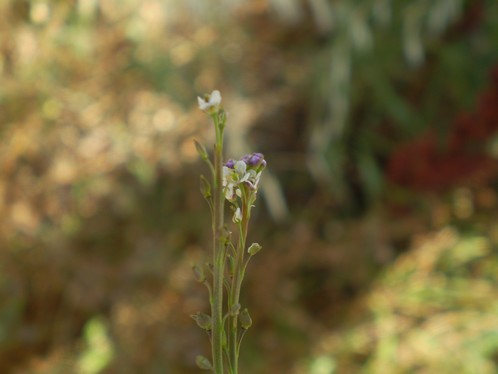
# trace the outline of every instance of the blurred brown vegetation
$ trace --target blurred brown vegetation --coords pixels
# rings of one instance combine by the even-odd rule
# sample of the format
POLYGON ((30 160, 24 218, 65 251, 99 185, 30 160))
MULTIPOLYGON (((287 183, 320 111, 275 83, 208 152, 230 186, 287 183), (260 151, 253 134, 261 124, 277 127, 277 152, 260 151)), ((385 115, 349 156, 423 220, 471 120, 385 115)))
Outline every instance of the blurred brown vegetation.
POLYGON ((263 151, 269 166, 249 237, 265 247, 250 265, 243 296, 255 323, 246 337, 241 359, 244 373, 495 373, 498 369, 498 204, 498 22, 498 3, 492 0, 387 1, 261 0, 176 1, 172 0, 4 0, 0 8, 0 373, 195 373, 194 356, 208 351, 207 339, 188 316, 207 307, 207 295, 192 279, 191 265, 206 261, 210 248, 208 211, 198 191, 198 175, 205 171, 196 156, 192 138, 211 144, 213 135, 209 123, 196 106, 196 96, 219 88, 229 115, 228 156, 237 157, 248 151, 263 151))

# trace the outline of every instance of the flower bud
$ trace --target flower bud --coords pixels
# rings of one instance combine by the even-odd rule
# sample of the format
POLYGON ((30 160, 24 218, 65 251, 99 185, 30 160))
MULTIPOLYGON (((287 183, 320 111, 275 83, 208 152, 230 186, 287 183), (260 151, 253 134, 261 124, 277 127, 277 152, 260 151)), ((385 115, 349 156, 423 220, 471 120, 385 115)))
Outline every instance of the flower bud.
POLYGON ((202 97, 198 97, 198 102, 199 108, 205 112, 212 114, 218 112, 220 108, 221 102, 222 100, 220 92, 218 90, 214 90, 211 94, 207 94, 202 97))
POLYGON ((203 370, 212 370, 213 368, 213 367, 210 361, 206 357, 201 355, 197 355, 195 359, 195 361, 198 367, 203 370))
POLYGON ((223 165, 225 166, 229 168, 229 169, 233 169, 235 165, 235 160, 231 159, 230 159, 223 165))
POLYGON ((241 157, 240 161, 243 161, 248 167, 256 169, 257 168, 264 163, 264 165, 266 165, 266 161, 264 159, 264 155, 261 153, 254 153, 250 154, 247 154, 242 157, 241 157))
POLYGON ((242 213, 240 208, 238 206, 235 211, 232 219, 234 223, 240 223, 242 220, 242 213))
POLYGON ((248 161, 248 165, 252 167, 256 167, 260 165, 264 160, 264 157, 262 153, 255 153, 251 154, 248 161))
POLYGON ((251 255, 249 256, 253 256, 257 253, 262 249, 262 246, 258 243, 252 243, 250 247, 248 249, 248 253, 251 255))
POLYGON ((242 161, 246 163, 248 165, 249 165, 249 161, 252 155, 253 154, 247 154, 243 156, 240 159, 240 161, 242 161))

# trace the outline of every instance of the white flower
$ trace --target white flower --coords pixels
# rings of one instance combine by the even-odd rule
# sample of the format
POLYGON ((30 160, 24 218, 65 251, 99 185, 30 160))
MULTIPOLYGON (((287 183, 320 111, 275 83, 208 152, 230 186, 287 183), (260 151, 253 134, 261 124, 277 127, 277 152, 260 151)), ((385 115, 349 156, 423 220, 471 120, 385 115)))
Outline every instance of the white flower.
POLYGON ((236 198, 236 191, 234 190, 237 183, 238 183, 237 178, 234 174, 234 170, 229 168, 225 166, 223 166, 222 173, 222 179, 223 177, 222 183, 224 190, 225 198, 230 201, 234 201, 236 198))
POLYGON ((237 161, 234 166, 235 171, 239 174, 239 177, 243 177, 246 173, 247 166, 245 162, 240 160, 241 161, 237 161))
POLYGON ((240 185, 244 183, 253 191, 257 191, 261 175, 261 171, 258 172, 253 169, 248 169, 246 162, 240 160, 231 164, 231 167, 223 166, 223 183, 225 198, 233 203, 237 197, 242 197, 242 194, 240 185))
POLYGON ((223 181, 222 183, 224 188, 225 198, 230 201, 234 201, 236 198, 236 196, 241 196, 240 189, 238 186, 240 183, 244 182, 248 179, 249 175, 246 171, 247 165, 242 161, 237 161, 234 165, 233 169, 225 166, 223 168, 223 181))
POLYGON ((232 202, 235 201, 237 192, 238 192, 238 188, 234 193, 234 184, 230 184, 226 186, 225 189, 224 194, 225 192, 225 197, 227 200, 232 202))
POLYGON ((246 180, 245 180, 248 186, 253 190, 257 190, 259 184, 261 173, 262 172, 257 173, 255 170, 251 169, 246 175, 246 180))
POLYGON ((215 111, 217 111, 220 105, 222 100, 220 92, 218 90, 214 90, 211 94, 208 94, 203 97, 205 98, 197 97, 198 101, 199 108, 204 111, 211 111, 212 107, 215 111))
POLYGON ((228 183, 228 179, 230 174, 231 174, 233 170, 226 166, 223 166, 222 171, 222 179, 223 179, 222 183, 224 187, 226 187, 228 183))
POLYGON ((234 213, 233 220, 234 223, 238 223, 241 222, 242 218, 241 208, 240 210, 239 206, 235 211, 234 213))

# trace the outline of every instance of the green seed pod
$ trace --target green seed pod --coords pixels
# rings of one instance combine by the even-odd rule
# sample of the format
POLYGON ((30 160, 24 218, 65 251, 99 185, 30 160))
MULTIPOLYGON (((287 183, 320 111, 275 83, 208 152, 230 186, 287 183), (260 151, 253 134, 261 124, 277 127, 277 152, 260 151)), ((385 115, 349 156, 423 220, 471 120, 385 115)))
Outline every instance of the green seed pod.
POLYGON ((197 265, 196 265, 192 267, 195 279, 200 283, 204 282, 206 279, 203 268, 197 265))
POLYGON ((210 316, 204 313, 200 312, 197 313, 192 315, 191 314, 191 318, 195 320, 198 326, 202 329, 209 331, 212 329, 212 320, 210 316))
POLYGON ((252 320, 247 309, 248 308, 246 308, 242 310, 239 315, 239 319, 242 329, 246 330, 250 328, 252 324, 252 320))

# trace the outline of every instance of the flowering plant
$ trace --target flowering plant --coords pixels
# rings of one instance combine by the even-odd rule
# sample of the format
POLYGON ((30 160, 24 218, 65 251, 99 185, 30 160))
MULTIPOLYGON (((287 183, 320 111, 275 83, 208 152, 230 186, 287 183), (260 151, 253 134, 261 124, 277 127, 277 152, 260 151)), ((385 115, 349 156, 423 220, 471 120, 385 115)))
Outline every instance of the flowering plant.
POLYGON ((208 288, 211 311, 210 315, 200 312, 192 315, 198 326, 207 331, 211 344, 211 360, 201 355, 196 357, 196 363, 201 369, 210 370, 216 374, 237 374, 240 347, 243 336, 252 323, 248 308, 242 308, 239 301, 242 283, 249 260, 262 248, 258 243, 252 243, 246 250, 246 242, 251 211, 256 200, 261 175, 266 166, 266 161, 261 153, 248 154, 236 161, 231 158, 223 164, 223 135, 226 124, 226 114, 221 105, 221 95, 219 91, 213 91, 212 93, 198 98, 199 108, 209 115, 213 121, 216 133, 216 141, 214 147, 214 161, 210 159, 206 148, 196 141, 195 145, 200 156, 208 165, 212 175, 211 182, 201 174, 201 191, 210 208, 212 219, 213 241, 213 262, 207 265, 212 279, 207 278, 203 267, 196 265, 193 269, 195 278, 208 288), (224 211, 227 203, 233 211, 232 220, 238 231, 236 244, 232 240, 232 233, 224 221, 224 211))

